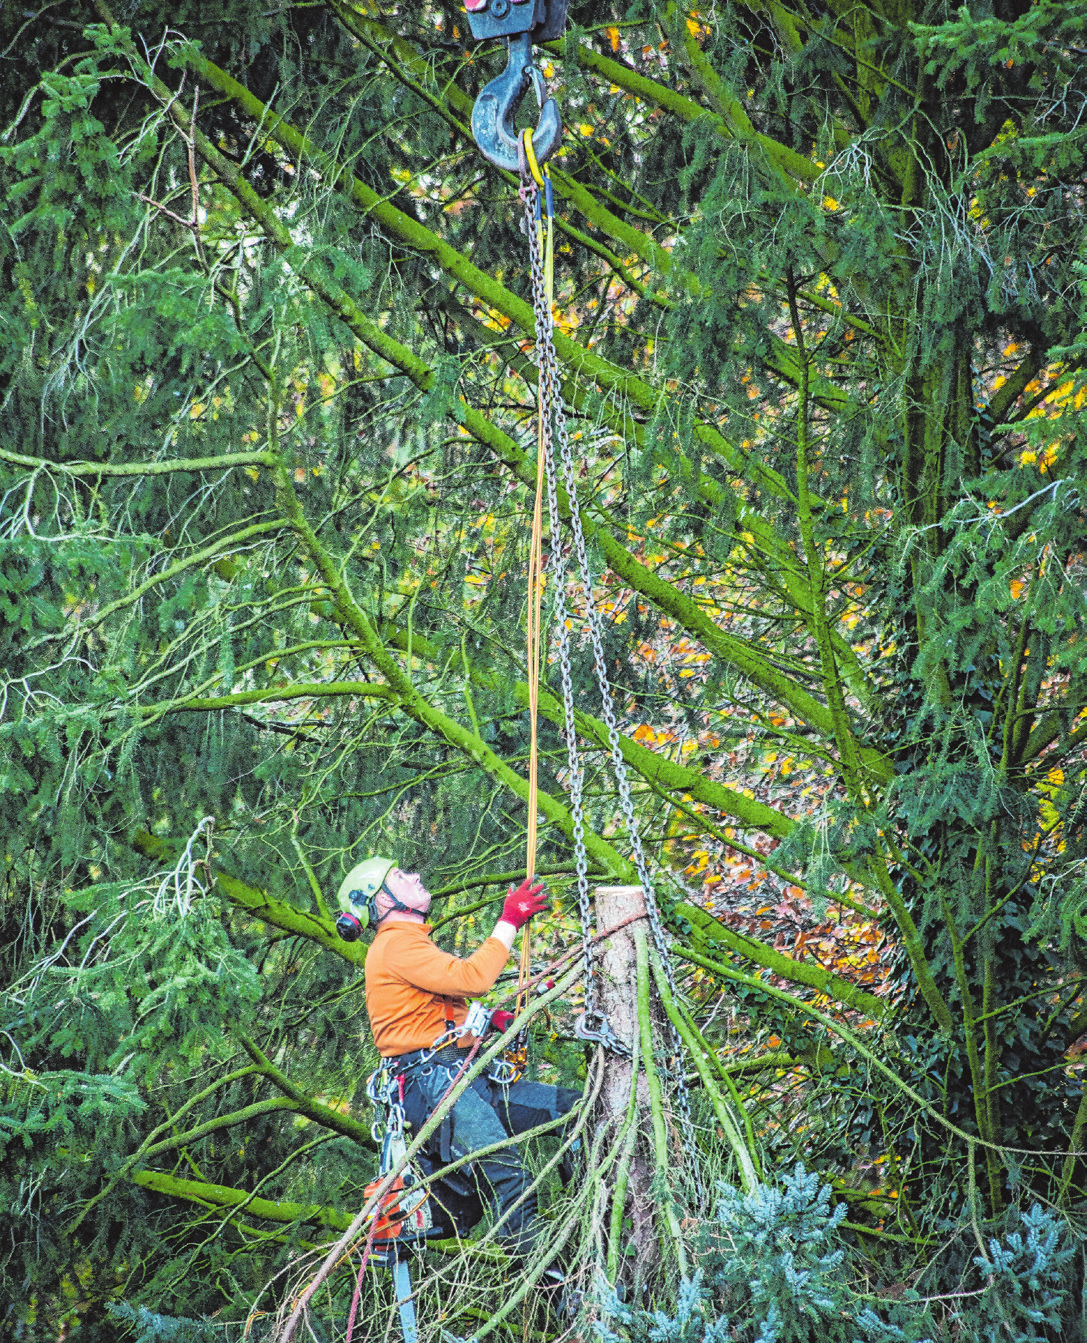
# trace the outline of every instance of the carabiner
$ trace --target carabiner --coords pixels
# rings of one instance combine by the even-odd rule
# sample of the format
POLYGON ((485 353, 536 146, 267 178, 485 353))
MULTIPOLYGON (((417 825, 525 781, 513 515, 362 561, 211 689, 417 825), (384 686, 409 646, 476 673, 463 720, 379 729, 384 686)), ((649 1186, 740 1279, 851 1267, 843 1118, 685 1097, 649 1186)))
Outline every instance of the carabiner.
POLYGON ((576 1038, 588 1042, 598 1043, 611 1052, 621 1057, 632 1058, 632 1050, 616 1036, 605 1014, 599 1010, 591 1013, 584 1012, 574 1020, 574 1034, 576 1038))
POLYGON ((505 1058, 500 1058, 495 1061, 486 1075, 489 1080, 497 1085, 508 1086, 519 1080, 524 1070, 521 1066, 505 1058))
POLYGON ((509 53, 506 69, 481 91, 473 107, 471 122, 473 135, 482 154, 495 166, 511 172, 518 172, 518 136, 514 124, 515 115, 531 83, 535 88, 540 105, 539 119, 531 137, 537 162, 542 164, 556 149, 562 137, 562 125, 557 103, 552 97, 546 97, 542 76, 532 62, 532 37, 528 31, 509 36, 509 53))

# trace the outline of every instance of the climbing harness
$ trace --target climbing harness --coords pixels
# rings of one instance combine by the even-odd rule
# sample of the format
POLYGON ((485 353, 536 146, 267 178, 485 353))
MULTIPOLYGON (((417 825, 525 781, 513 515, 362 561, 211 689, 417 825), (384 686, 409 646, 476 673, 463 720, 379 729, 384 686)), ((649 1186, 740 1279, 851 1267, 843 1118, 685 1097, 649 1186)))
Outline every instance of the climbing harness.
POLYGON ((404 1094, 406 1077, 418 1071, 427 1076, 435 1069, 444 1069, 448 1083, 440 1105, 465 1072, 489 1026, 492 1012, 479 1003, 472 1004, 462 1025, 453 1025, 451 1005, 446 1001, 447 1028, 428 1048, 408 1055, 384 1060, 367 1079, 365 1093, 376 1109, 384 1109, 384 1121, 373 1121, 370 1134, 381 1147, 378 1179, 367 1185, 363 1194, 368 1202, 393 1170, 399 1171, 372 1211, 348 1323, 346 1343, 350 1343, 362 1282, 368 1264, 387 1268, 392 1275, 404 1343, 417 1343, 417 1327, 408 1260, 409 1246, 424 1241, 434 1228, 427 1181, 418 1169, 406 1161, 404 1094), (451 1065, 436 1060, 468 1034, 476 1037, 476 1043, 451 1065))
MULTIPOLYGON (((429 1067, 443 1051, 456 1046, 467 1034, 482 1040, 489 1026, 492 1012, 481 1003, 473 1002, 464 1021, 459 1027, 450 1025, 429 1047, 405 1055, 383 1059, 380 1067, 369 1076, 366 1083, 366 1094, 373 1104, 385 1108, 388 1118, 384 1124, 375 1120, 371 1131, 375 1142, 382 1141, 382 1133, 391 1122, 403 1125, 402 1099, 404 1079, 408 1074, 429 1067)), ((466 1054, 464 1062, 458 1060, 457 1070, 445 1069, 452 1081, 460 1075, 470 1056, 466 1054)))
POLYGON ((505 70, 483 88, 474 105, 471 120, 473 135, 481 152, 493 165, 514 173, 518 167, 518 138, 513 119, 531 83, 539 106, 538 124, 532 133, 537 160, 544 163, 561 141, 562 125, 556 101, 547 96, 542 72, 533 64, 532 45, 557 39, 564 30, 569 0, 465 0, 472 36, 477 40, 505 37, 509 54, 505 70))
MULTIPOLYGON (((553 198, 549 176, 534 150, 534 137, 526 131, 519 141, 520 198, 524 208, 525 230, 529 243, 538 375, 538 442, 544 470, 552 548, 556 561, 559 555, 560 517, 554 446, 556 439, 572 536, 583 590, 595 673, 622 816, 644 898, 654 944, 672 995, 678 995, 670 963, 668 941, 652 885, 638 828, 604 658, 600 616, 593 599, 593 582, 578 505, 571 447, 562 399, 552 314, 553 198)), ((595 999, 593 939, 584 823, 583 772, 577 748, 568 619, 562 574, 553 575, 554 613, 564 713, 564 724, 585 977, 584 1011, 574 1028, 580 1039, 594 1040, 613 1050, 620 1044, 595 999)), ((669 1044, 677 1064, 672 1078, 679 1106, 685 1141, 693 1147, 693 1130, 688 1092, 681 1063, 684 1048, 674 1025, 669 1021, 669 1044)))
POLYGON ((373 1209, 347 1326, 346 1343, 350 1343, 363 1278, 368 1263, 388 1268, 392 1275, 404 1343, 417 1343, 418 1337, 408 1258, 411 1245, 424 1241, 433 1229, 427 1180, 406 1158, 404 1095, 406 1077, 418 1071, 427 1076, 436 1069, 444 1070, 448 1084, 437 1104, 441 1105, 468 1068, 490 1023, 491 1011, 474 1002, 460 1027, 453 1026, 449 1015, 447 1029, 425 1050, 386 1060, 366 1080, 366 1094, 376 1108, 384 1108, 384 1122, 374 1121, 370 1132, 381 1145, 379 1177, 364 1188, 368 1202, 393 1170, 399 1172, 373 1209), (435 1061, 467 1034, 476 1035, 476 1041, 461 1059, 454 1059, 452 1065, 435 1061))

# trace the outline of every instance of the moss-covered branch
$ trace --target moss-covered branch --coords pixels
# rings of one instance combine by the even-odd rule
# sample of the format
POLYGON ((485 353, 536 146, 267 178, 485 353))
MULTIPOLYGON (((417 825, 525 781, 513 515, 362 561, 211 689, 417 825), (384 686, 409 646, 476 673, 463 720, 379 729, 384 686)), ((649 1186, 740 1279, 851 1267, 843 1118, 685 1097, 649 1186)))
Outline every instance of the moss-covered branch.
POLYGON ((312 1121, 352 1139, 363 1147, 377 1148, 370 1127, 314 1099, 273 1064, 255 1042, 242 1033, 241 1043, 256 1065, 259 1073, 273 1083, 291 1102, 296 1111, 312 1121))
MULTIPOLYGON (((692 924, 700 936, 721 943, 737 956, 749 960, 794 984, 805 986, 827 996, 842 1005, 881 1021, 889 1011, 892 1004, 854 985, 840 976, 809 963, 797 960, 748 936, 735 932, 698 907, 681 903, 677 908, 692 924)), ((673 948, 675 955, 716 973, 733 974, 733 968, 687 946, 676 943, 673 948)))
MULTIPOLYGON (((621 732, 619 740, 623 758, 640 776, 672 792, 687 793, 693 798, 737 819, 745 827, 782 839, 792 831, 796 823, 782 812, 645 747, 621 732)), ((476 684, 491 691, 500 688, 513 693, 518 705, 528 708, 528 683, 480 671, 469 663, 469 673, 476 684)), ((609 749, 608 729, 603 720, 580 710, 575 710, 575 722, 581 735, 605 750, 609 749)), ((561 730, 564 725, 564 710, 560 700, 541 686, 538 703, 539 712, 561 730)), ((413 633, 412 646, 419 656, 437 660, 440 651, 434 644, 413 633)), ((390 646, 406 651, 408 640, 406 632, 389 628, 382 633, 390 646)))
POLYGON ((777 180, 787 182, 792 179, 809 184, 817 179, 821 170, 817 164, 770 137, 755 130, 746 112, 735 98, 725 94, 715 100, 717 106, 714 111, 659 82, 648 78, 568 37, 546 45, 555 54, 575 61, 585 69, 590 69, 604 80, 662 108, 685 122, 706 121, 723 140, 744 145, 753 151, 752 160, 772 171, 777 180))
POLYGON ((351 1224, 351 1216, 333 1208, 258 1198, 232 1187, 185 1179, 156 1171, 136 1171, 129 1177, 133 1183, 154 1192, 196 1203, 210 1209, 244 1208, 246 1214, 262 1220, 287 1224, 299 1222, 312 1223, 343 1231, 351 1224))
MULTIPOLYGON (((236 1188, 203 1181, 185 1179, 158 1171, 137 1171, 130 1176, 131 1182, 152 1192, 190 1202, 212 1211, 236 1209, 259 1221, 290 1225, 300 1223, 322 1226, 338 1232, 346 1231, 352 1222, 352 1215, 333 1207, 261 1198, 236 1188)), ((431 1248, 507 1267, 509 1259, 498 1246, 489 1245, 473 1246, 460 1240, 429 1240, 431 1248)))
POLYGON ((35 470, 44 469, 79 477, 143 477, 172 474, 182 472, 218 471, 239 467, 269 465, 267 453, 259 451, 225 454, 216 456, 127 463, 121 462, 70 461, 58 462, 0 448, 0 460, 35 470))
POLYGON ((174 1134, 145 1149, 141 1156, 148 1159, 190 1144, 219 1131, 246 1123, 261 1116, 283 1110, 297 1112, 298 1107, 290 1098, 283 1096, 255 1102, 238 1110, 217 1116, 189 1130, 174 1134))
MULTIPOLYGON (((319 569, 335 603, 407 713, 475 760, 520 795, 528 786, 481 739, 429 704, 395 662, 349 591, 333 559, 316 536, 298 502, 288 472, 281 465, 275 469, 277 495, 289 521, 319 569)), ((585 530, 596 538, 611 569, 689 631, 717 656, 730 663, 789 711, 831 737, 835 727, 829 710, 749 645, 717 627, 696 603, 648 569, 606 531, 589 525, 585 530)), ((376 325, 315 260, 298 259, 295 268, 327 304, 372 349, 426 391, 435 375, 426 363, 376 325)), ((197 150, 281 251, 297 254, 290 232, 239 171, 195 128, 191 128, 197 150)), ((522 450, 483 416, 462 403, 458 417, 473 434, 493 448, 527 481, 535 476, 522 450)), ((303 138, 222 71, 197 56, 192 57, 203 76, 211 78, 276 131, 291 139, 300 155, 308 151, 303 138)), ((445 265, 453 249, 420 225, 395 210, 407 232, 429 251, 436 251, 445 265)), ((602 847, 593 857, 617 880, 630 879, 627 861, 597 838, 592 842, 602 847)), ((568 811, 545 794, 541 807, 565 833, 573 833, 568 811)), ((882 782, 890 777, 890 763, 873 751, 867 751, 864 765, 882 782)), ((169 98, 169 92, 146 68, 143 75, 180 120, 181 111, 169 98)), ((485 288, 495 282, 461 258, 485 288)), ((517 299, 527 329, 534 325, 527 305, 517 299)), ((394 209, 374 196, 375 207, 394 209)), ((373 196, 360 182, 358 189, 373 196)))
MULTIPOLYGON (((248 691, 240 691, 212 697, 179 698, 164 707, 170 712, 211 712, 238 708, 259 703, 277 703, 303 699, 338 698, 380 698, 396 703, 396 695, 390 688, 379 683, 363 682, 313 682, 248 691)), ((146 707, 145 712, 159 714, 163 711, 164 705, 146 707)), ((280 656, 277 649, 271 656, 280 656)))

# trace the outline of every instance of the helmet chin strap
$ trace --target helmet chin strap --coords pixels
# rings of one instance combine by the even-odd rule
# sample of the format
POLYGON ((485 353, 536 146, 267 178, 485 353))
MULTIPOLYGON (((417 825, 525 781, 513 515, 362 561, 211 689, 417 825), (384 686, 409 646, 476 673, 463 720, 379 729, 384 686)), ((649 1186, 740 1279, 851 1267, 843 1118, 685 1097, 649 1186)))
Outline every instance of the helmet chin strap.
POLYGON ((369 898, 368 903, 370 911, 372 926, 376 928, 391 912, 404 912, 417 915, 423 920, 426 916, 420 911, 405 904, 393 893, 383 879, 381 886, 369 898), (393 907, 379 918, 377 908, 377 897, 383 890, 393 902, 393 907))

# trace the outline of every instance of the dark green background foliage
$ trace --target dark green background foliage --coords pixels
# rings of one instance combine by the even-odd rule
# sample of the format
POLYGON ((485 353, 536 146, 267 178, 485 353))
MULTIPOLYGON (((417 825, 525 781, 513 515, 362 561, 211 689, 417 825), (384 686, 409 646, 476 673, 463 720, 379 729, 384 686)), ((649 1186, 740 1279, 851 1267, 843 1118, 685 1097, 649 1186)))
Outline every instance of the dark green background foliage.
MULTIPOLYGON (((335 941, 329 905, 344 872, 363 855, 386 851, 427 876, 449 949, 473 947, 523 862, 529 737, 523 644, 529 496, 536 454, 529 275, 514 183, 483 164, 464 131, 472 101, 503 56, 468 44, 460 6, 132 4, 80 3, 0 11, 0 681, 0 974, 0 1331, 26 1338, 197 1337, 281 1304, 283 1265, 355 1214, 377 1161, 361 1081, 372 1064, 358 946, 335 941), (232 1212, 218 1188, 267 1201, 232 1212)), ((1077 1057, 1086 925, 1085 326, 1083 3, 751 3, 701 13, 646 0, 629 7, 573 4, 569 35, 544 54, 568 130, 556 161, 558 355, 622 741, 687 1011, 719 1063, 694 1098, 699 1144, 677 1186, 691 1242, 732 1216, 739 1231, 798 1159, 817 1174, 786 1179, 786 1203, 833 1188, 836 1209, 819 1204, 838 1312, 864 1273, 880 1292, 980 1293, 970 1320, 933 1305, 931 1337, 985 1337, 1004 1317, 1020 1337, 1058 1338, 1075 1289, 1068 1248, 1080 1239, 1087 1112, 1077 1057), (860 958, 815 957, 800 933, 885 933, 879 995, 860 958), (786 925, 760 918, 800 886, 803 912, 786 925), (738 1118, 731 1159, 719 1150, 721 1106, 738 1118), (736 852, 751 851, 755 889, 731 881, 736 852), (712 1205, 722 1161, 739 1187, 712 1205)), ((562 902, 535 947, 540 964, 573 936, 573 856, 557 666, 548 664, 541 706, 541 868, 562 902)), ((631 882, 576 582, 573 661, 594 881, 631 882)), ((721 1310, 751 1329, 771 1316, 707 1270, 702 1290, 650 1272, 613 1324, 631 1337, 722 1338, 721 1310)), ((586 1201, 566 1258, 585 1275, 627 1256, 586 1201)), ((586 1076, 564 1009, 535 1031, 543 1076, 586 1076)), ((554 587, 571 550, 566 528, 544 540, 554 587)), ((870 1329, 921 1337, 879 1298, 870 1329)), ((420 1300, 427 1338, 444 1299, 431 1282, 420 1300)), ((335 1281, 325 1315, 341 1327, 350 1285, 335 1281)), ((502 1301, 500 1271, 472 1266, 473 1281, 502 1301)))

